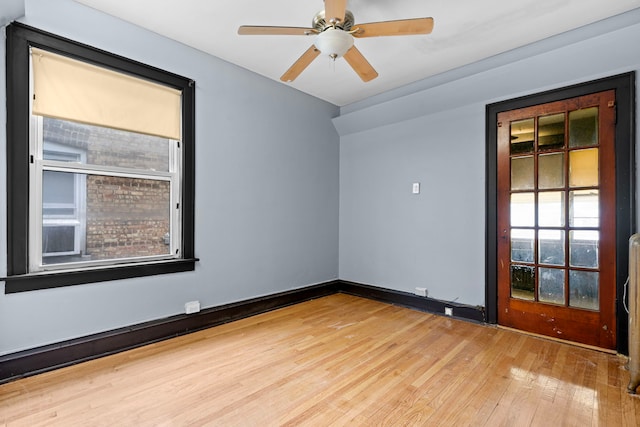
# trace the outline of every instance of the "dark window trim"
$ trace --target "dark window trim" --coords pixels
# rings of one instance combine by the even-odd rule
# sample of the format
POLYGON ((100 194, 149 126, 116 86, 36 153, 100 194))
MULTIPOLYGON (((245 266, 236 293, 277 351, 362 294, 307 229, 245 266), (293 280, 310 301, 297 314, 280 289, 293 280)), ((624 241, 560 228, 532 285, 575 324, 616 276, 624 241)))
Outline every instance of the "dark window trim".
POLYGON ((616 146, 616 236, 616 270, 617 352, 628 355, 628 315, 624 307, 624 285, 628 276, 628 240, 635 230, 635 117, 635 72, 630 72, 606 78, 487 105, 486 110, 486 198, 485 297, 488 323, 497 323, 497 241, 498 237, 497 220, 497 115, 501 112, 557 101, 612 89, 616 91, 616 126, 615 130, 616 146))
POLYGON ((6 72, 7 109, 7 273, 5 293, 11 293, 128 278, 195 270, 196 259, 194 254, 195 138, 195 84, 192 80, 37 29, 15 22, 6 28, 7 41, 6 72), (29 162, 29 75, 29 50, 31 46, 37 47, 146 79, 158 82, 182 91, 183 96, 182 113, 183 120, 182 139, 182 259, 137 264, 115 265, 102 268, 94 268, 78 271, 66 271, 47 273, 28 274, 28 244, 29 240, 28 223, 29 162))

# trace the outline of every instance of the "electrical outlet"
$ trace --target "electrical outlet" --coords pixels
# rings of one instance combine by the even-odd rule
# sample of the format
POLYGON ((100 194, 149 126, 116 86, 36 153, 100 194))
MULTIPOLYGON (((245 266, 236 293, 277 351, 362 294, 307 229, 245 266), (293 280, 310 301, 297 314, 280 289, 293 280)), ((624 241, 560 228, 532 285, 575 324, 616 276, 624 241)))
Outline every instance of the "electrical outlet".
POLYGON ((422 287, 416 287, 414 292, 415 294, 416 295, 426 297, 428 294, 428 292, 426 288, 422 287))
POLYGON ((445 307, 444 311, 446 316, 452 316, 453 314, 453 308, 451 307, 445 307))
POLYGON ((200 311, 200 305, 199 301, 192 301, 185 303, 185 314, 191 314, 196 313, 200 311))

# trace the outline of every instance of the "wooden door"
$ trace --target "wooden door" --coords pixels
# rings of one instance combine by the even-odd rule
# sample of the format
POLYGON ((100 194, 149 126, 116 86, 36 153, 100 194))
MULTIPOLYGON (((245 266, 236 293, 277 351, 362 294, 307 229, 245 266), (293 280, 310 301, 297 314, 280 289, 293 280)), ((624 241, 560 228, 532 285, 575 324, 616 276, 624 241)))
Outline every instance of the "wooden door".
POLYGON ((608 91, 500 113, 498 119, 498 324, 548 336, 610 349, 616 349, 616 266, 615 140, 615 91, 608 91))

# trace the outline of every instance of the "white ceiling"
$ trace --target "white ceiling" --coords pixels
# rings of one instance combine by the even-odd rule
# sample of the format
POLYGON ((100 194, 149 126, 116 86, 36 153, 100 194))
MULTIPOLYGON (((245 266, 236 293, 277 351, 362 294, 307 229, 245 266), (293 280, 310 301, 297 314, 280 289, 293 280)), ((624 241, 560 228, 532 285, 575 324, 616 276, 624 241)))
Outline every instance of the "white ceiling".
MULTIPOLYGON (((549 37, 639 7, 639 0, 397 0, 348 0, 347 7, 354 14, 356 23, 423 17, 433 17, 436 23, 431 35, 384 37, 356 39, 356 46, 379 73, 379 77, 364 84, 341 57, 334 62, 328 57, 320 56, 292 83, 282 83, 339 106, 344 105, 549 37)), ((313 36, 239 36, 236 31, 240 25, 258 25, 312 27, 313 15, 324 7, 322 0, 75 0, 82 3, 203 51, 277 81, 289 67, 313 42, 313 36)))

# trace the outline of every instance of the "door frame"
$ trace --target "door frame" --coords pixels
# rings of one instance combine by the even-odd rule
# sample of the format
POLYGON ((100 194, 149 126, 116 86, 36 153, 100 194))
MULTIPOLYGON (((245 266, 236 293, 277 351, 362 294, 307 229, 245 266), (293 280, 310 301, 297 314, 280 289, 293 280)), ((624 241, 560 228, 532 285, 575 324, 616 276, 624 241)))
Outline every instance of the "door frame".
POLYGON ((486 319, 487 323, 496 324, 498 319, 497 249, 498 245, 497 207, 497 115, 502 112, 553 102, 608 90, 616 90, 615 159, 616 167, 616 249, 617 253, 616 266, 616 301, 617 353, 628 354, 628 315, 624 307, 624 288, 628 275, 628 241, 635 228, 635 214, 636 210, 635 189, 635 71, 588 82, 489 104, 486 107, 486 174, 485 275, 485 287, 486 319))

